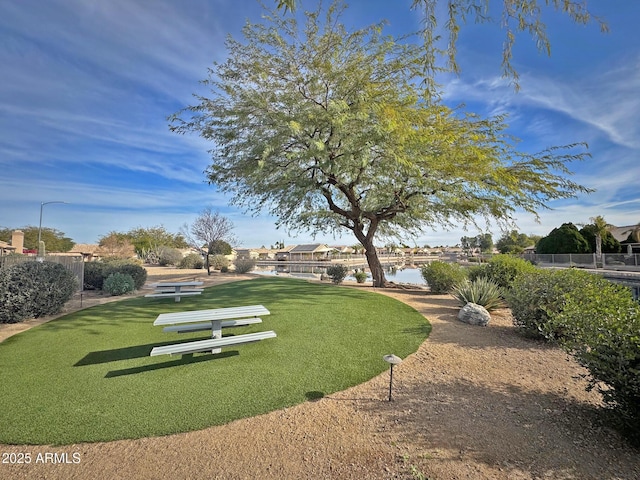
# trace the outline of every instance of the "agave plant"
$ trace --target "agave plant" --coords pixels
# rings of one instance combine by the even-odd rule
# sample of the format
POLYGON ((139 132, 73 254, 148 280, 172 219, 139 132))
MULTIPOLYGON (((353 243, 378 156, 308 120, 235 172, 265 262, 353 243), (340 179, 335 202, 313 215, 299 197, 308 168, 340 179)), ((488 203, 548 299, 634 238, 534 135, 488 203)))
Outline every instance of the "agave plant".
POLYGON ((479 277, 472 281, 466 279, 454 286, 452 290, 451 295, 459 301, 463 306, 469 303, 474 303, 483 306, 488 312, 505 306, 503 299, 503 292, 501 287, 491 280, 485 277, 479 277))

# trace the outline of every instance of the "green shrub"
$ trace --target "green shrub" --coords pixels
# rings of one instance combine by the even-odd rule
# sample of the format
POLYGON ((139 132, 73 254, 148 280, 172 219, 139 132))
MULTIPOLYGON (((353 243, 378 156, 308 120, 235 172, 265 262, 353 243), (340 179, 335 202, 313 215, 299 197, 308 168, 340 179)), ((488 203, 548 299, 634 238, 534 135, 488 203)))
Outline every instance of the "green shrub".
POLYGON ((606 283, 590 282, 566 294, 564 307, 550 322, 551 331, 559 327, 567 330, 561 340, 563 347, 575 357, 577 361, 589 371, 589 389, 595 388, 602 394, 605 404, 611 408, 623 433, 627 434, 633 442, 640 444, 640 304, 634 301, 628 288, 605 281, 606 283))
POLYGON ((447 263, 439 261, 434 261, 421 267, 421 275, 429 287, 432 293, 439 294, 449 293, 455 285, 467 278, 467 271, 457 263, 447 263))
POLYGON ((117 296, 132 292, 134 289, 135 284, 132 276, 124 273, 114 272, 109 275, 104 281, 103 290, 113 296, 117 296))
POLYGON ((470 278, 472 281, 481 277, 486 277, 491 280, 503 289, 510 289, 513 282, 516 277, 524 273, 536 271, 536 267, 529 262, 518 257, 506 254, 492 256, 488 263, 470 269, 470 278))
POLYGON ((220 268, 220 272, 223 273, 228 273, 229 271, 229 267, 227 266, 223 266, 220 268))
POLYGON ((236 273, 247 273, 251 271, 255 268, 256 262, 254 259, 237 258, 234 262, 235 270, 236 273))
POLYGON ((356 280, 356 282, 361 284, 365 282, 367 278, 367 275, 365 271, 364 271, 361 270, 354 273, 354 277, 356 280))
POLYGON ((201 255, 195 253, 191 253, 187 255, 180 261, 179 268, 184 269, 202 269, 204 265, 204 261, 201 255))
POLYGON ((29 318, 37 318, 58 313, 67 301, 71 298, 77 287, 76 277, 62 265, 50 262, 27 261, 4 269, 0 269, 0 323, 16 323, 29 318))
POLYGON ((114 256, 102 258, 101 262, 106 265, 114 267, 124 265, 130 265, 130 264, 134 265, 143 266, 143 261, 139 259, 135 258, 127 258, 114 256))
MULTIPOLYGON (((215 270, 221 270, 226 267, 228 272, 229 263, 229 259, 224 255, 220 254, 210 255, 209 257, 210 267, 215 270)), ((255 266, 255 261, 249 271, 255 266)), ((239 260, 245 260, 244 258, 239 260)), ((239 272, 242 273, 247 273, 245 272, 239 272)))
POLYGON ((84 263, 84 289, 91 290, 99 290, 103 287, 105 264, 101 262, 97 261, 93 261, 84 263))
POLYGON ((175 266, 179 265, 183 258, 182 252, 176 248, 168 247, 164 246, 159 249, 158 254, 158 264, 161 266, 175 266))
POLYGON ((105 279, 114 273, 128 274, 134 279, 134 289, 137 290, 141 288, 145 284, 147 277, 147 270, 142 266, 135 263, 130 263, 119 262, 107 264, 109 265, 105 269, 103 275, 105 279))
POLYGON ((488 311, 492 311, 505 306, 503 298, 503 290, 494 282, 483 276, 472 281, 465 279, 461 282, 455 285, 452 290, 452 296, 458 300, 462 306, 470 302, 482 306, 488 311))
POLYGON ((557 323, 552 327, 548 325, 550 319, 562 311, 564 306, 566 294, 589 284, 604 286, 610 283, 602 277, 581 270, 569 269, 557 270, 538 269, 518 276, 514 281, 511 289, 506 292, 506 299, 512 313, 514 326, 527 336, 537 338, 545 338, 552 339, 562 337, 565 329, 557 323))
POLYGON ((327 276, 331 278, 332 283, 339 284, 343 282, 348 273, 349 269, 345 265, 339 264, 335 264, 327 267, 326 272, 327 276))

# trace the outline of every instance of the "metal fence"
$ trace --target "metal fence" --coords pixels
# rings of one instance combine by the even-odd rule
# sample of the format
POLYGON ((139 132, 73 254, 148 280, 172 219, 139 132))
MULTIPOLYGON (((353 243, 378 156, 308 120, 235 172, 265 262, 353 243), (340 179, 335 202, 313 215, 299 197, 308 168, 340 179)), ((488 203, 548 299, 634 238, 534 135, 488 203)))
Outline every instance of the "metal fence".
MULTIPOLYGON (((82 291, 84 283, 84 262, 82 256, 63 256, 47 255, 44 259, 45 261, 62 264, 65 268, 74 274, 78 281, 78 291, 82 291)), ((0 268, 7 268, 16 264, 28 261, 38 261, 38 257, 29 255, 9 255, 0 257, 0 268)))
POLYGON ((524 258, 536 264, 543 266, 572 266, 585 268, 640 271, 640 254, 603 254, 599 257, 595 254, 525 254, 524 258))

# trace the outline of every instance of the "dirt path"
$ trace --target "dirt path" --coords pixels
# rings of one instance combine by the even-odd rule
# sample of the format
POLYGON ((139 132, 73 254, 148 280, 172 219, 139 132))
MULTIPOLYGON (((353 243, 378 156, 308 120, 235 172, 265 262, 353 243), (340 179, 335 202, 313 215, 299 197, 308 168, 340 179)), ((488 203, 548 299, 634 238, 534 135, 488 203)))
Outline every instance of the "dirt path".
MULTIPOLYGON (((612 431, 600 424, 595 410, 599 396, 584 391, 583 370, 558 349, 521 338, 512 327, 508 311, 495 313, 488 327, 472 327, 455 320, 458 308, 450 297, 426 295, 423 291, 384 291, 422 312, 434 326, 431 336, 419 349, 394 370, 394 402, 388 402, 388 372, 351 389, 294 407, 200 431, 155 438, 54 447, 0 445, 2 455, 30 453, 30 465, 0 465, 0 478, 95 479, 254 479, 319 479, 414 479, 640 479, 640 452, 627 447, 612 431), (52 460, 69 462, 53 464, 52 460)), ((222 276, 209 281, 222 281, 222 276)))

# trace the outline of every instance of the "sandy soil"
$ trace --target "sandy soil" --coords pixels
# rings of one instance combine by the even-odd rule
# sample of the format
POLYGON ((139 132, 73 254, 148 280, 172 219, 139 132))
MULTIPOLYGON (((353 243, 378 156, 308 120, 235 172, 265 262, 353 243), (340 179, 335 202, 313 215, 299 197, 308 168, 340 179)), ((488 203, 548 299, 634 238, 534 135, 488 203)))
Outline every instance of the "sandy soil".
MULTIPOLYGON (((57 447, 1 445, 0 478, 49 479, 254 479, 316 479, 320 478, 351 479, 636 479, 640 478, 640 452, 627 446, 603 421, 596 408, 600 400, 597 394, 585 392, 584 370, 559 349, 520 337, 513 329, 508 311, 495 312, 488 327, 473 327, 456 320, 458 308, 450 297, 429 295, 422 291, 388 290, 380 293, 394 297, 418 309, 433 324, 433 332, 419 350, 394 369, 393 402, 388 401, 388 372, 356 387, 290 408, 204 430, 163 437, 57 447), (7 464, 29 453, 31 464, 13 465, 7 464)), ((156 281, 162 274, 190 280, 200 272, 153 270, 148 281, 156 281)), ((83 306, 110 300, 106 297, 85 294, 83 306)), ((204 276, 207 284, 239 279, 233 276, 204 276)), ((67 307, 68 312, 80 306, 78 298, 67 307)), ((10 328, 1 328, 0 340, 8 335, 10 328)))

